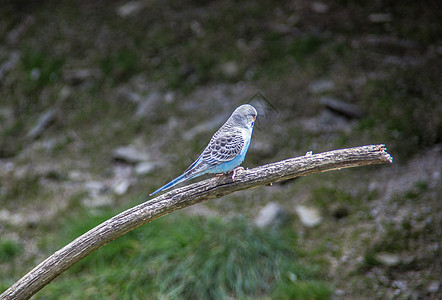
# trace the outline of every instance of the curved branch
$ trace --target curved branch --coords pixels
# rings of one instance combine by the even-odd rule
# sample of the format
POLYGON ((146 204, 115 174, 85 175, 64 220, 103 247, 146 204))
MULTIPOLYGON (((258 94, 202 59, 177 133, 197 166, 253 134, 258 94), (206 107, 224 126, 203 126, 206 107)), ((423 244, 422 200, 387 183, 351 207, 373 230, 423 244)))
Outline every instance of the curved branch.
POLYGON ((325 152, 313 155, 308 153, 304 156, 289 159, 237 172, 234 181, 228 176, 215 177, 173 190, 125 211, 102 223, 84 234, 53 254, 20 279, 1 295, 0 299, 28 299, 55 278, 76 263, 94 251, 120 236, 140 226, 172 212, 209 199, 218 198, 236 191, 247 189, 305 175, 345 168, 376 164, 391 163, 393 159, 386 151, 385 144, 364 146, 325 152))

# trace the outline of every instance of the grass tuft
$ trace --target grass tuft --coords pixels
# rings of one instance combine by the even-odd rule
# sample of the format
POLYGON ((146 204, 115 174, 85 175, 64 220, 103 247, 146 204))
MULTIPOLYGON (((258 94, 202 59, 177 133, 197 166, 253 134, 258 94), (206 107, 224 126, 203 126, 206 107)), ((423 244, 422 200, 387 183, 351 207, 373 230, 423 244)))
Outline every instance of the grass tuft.
MULTIPOLYGON (((317 268, 303 264, 296 256, 296 239, 293 233, 271 231, 255 228, 243 218, 237 218, 227 221, 213 218, 187 217, 176 215, 158 220, 129 233, 91 255, 69 270, 61 279, 48 286, 43 297, 53 299, 63 298, 66 290, 73 291, 72 297, 78 297, 148 299, 209 299, 277 297, 283 299, 293 299, 293 295, 300 299, 329 299, 332 289, 317 279, 318 275, 314 272, 317 268), (74 288, 77 284, 85 288, 74 288)), ((109 216, 90 216, 91 222, 72 222, 65 230, 65 235, 70 241, 109 216)))

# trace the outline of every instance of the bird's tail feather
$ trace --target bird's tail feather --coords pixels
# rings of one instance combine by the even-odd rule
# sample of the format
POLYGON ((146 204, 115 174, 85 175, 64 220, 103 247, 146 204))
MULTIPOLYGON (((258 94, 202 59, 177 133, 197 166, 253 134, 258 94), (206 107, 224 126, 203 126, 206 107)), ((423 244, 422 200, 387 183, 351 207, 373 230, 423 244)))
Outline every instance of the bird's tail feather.
POLYGON ((186 174, 188 173, 183 173, 183 174, 166 184, 149 195, 151 196, 159 192, 170 188, 175 185, 187 180, 192 179, 184 176, 188 175, 186 174))

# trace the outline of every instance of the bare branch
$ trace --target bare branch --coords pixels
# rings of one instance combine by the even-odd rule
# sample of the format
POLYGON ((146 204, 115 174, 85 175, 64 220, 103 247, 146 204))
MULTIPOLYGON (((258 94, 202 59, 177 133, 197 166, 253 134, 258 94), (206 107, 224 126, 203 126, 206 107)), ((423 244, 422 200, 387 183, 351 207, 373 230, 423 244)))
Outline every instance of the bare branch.
POLYGON ((216 177, 195 183, 184 187, 178 188, 138 205, 119 214, 92 229, 53 254, 20 279, 1 295, 0 299, 28 299, 59 275, 76 263, 94 251, 120 236, 140 226, 172 212, 209 199, 218 198, 236 191, 250 189, 255 187, 310 174, 353 167, 376 164, 391 163, 393 159, 386 151, 385 144, 356 147, 326 152, 313 155, 309 153, 303 156, 265 165, 236 173, 235 182, 228 176, 216 177))

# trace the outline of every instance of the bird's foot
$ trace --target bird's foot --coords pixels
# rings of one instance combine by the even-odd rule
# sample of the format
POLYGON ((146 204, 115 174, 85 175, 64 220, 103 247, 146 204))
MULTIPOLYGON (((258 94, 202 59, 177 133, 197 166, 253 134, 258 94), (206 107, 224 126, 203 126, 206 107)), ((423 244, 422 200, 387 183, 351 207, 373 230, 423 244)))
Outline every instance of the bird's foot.
POLYGON ((238 170, 243 170, 245 169, 241 166, 237 166, 239 167, 234 168, 232 172, 232 177, 231 177, 233 181, 235 179, 236 173, 238 170))

